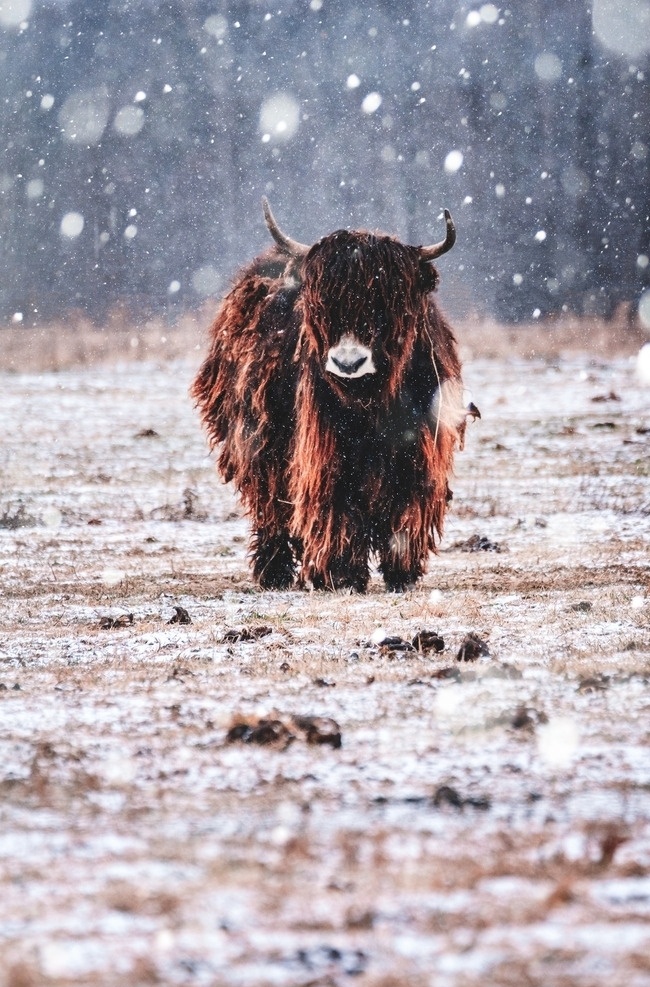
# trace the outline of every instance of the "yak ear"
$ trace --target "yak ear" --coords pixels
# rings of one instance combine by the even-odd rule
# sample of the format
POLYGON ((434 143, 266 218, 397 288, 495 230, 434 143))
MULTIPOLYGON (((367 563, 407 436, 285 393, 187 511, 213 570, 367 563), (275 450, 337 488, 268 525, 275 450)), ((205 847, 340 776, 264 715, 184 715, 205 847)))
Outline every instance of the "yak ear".
POLYGON ((286 288, 301 288, 303 281, 301 274, 301 260, 298 258, 290 257, 287 262, 283 274, 283 280, 286 288))
POLYGON ((437 290, 439 282, 439 275, 437 270, 430 261, 422 261, 420 264, 420 280, 421 288, 424 294, 428 294, 437 290))

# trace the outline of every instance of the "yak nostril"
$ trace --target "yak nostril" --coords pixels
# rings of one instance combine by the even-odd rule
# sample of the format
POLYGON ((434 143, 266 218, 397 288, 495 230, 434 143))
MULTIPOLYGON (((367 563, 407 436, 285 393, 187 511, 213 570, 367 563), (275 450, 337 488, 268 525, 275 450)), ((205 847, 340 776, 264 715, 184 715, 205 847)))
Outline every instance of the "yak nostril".
POLYGON ((356 373, 363 365, 367 361, 367 356, 364 355, 354 361, 341 360, 332 355, 331 359, 336 366, 342 373, 350 376, 356 373))

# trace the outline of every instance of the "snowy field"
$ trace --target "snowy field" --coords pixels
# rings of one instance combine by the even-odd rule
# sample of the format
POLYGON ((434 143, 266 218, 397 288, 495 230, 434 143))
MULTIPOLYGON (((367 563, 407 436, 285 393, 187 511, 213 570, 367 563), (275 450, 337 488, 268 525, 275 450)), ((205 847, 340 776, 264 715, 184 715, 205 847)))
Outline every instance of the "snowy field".
POLYGON ((569 986, 646 987, 650 984, 650 391, 636 380, 633 360, 572 356, 561 360, 476 359, 466 366, 466 379, 484 419, 471 426, 453 485, 455 497, 441 552, 420 588, 403 596, 387 595, 376 576, 368 596, 259 591, 252 586, 246 560, 247 527, 231 491, 217 481, 187 392, 193 367, 186 362, 0 376, 0 617, 0 884, 0 987, 180 985, 419 987, 569 986), (445 650, 408 648, 421 630, 438 632, 445 650), (468 633, 483 642, 475 661, 456 660, 468 633), (324 719, 315 733, 296 727, 295 716, 332 718, 341 730, 324 719), (255 731, 256 716, 277 721, 266 731, 255 731))

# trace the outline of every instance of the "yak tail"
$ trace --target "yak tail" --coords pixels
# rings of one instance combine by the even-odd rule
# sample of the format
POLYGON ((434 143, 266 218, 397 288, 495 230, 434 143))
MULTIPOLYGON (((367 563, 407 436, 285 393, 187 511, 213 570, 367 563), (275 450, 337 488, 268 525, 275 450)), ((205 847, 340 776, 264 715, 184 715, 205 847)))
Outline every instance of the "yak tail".
POLYGON ((460 440, 461 432, 467 416, 467 409, 463 401, 464 389, 462 381, 458 378, 449 378, 440 383, 435 393, 430 409, 430 421, 436 442, 440 430, 451 432, 460 440))

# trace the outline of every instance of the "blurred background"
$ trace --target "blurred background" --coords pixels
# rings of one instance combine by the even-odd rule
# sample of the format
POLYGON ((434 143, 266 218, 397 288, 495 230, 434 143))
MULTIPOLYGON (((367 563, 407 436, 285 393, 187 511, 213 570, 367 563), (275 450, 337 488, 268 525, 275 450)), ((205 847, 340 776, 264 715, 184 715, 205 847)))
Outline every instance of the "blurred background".
POLYGON ((443 238, 442 207, 449 207, 458 226, 458 245, 441 263, 443 306, 458 318, 476 316, 513 324, 569 314, 650 326, 650 0, 520 0, 506 5, 438 0, 256 0, 224 3, 218 0, 0 0, 0 61, 2 68, 0 195, 0 325, 42 326, 77 314, 102 327, 119 311, 130 320, 161 318, 171 323, 221 292, 238 266, 269 245, 259 199, 267 194, 283 229, 306 243, 342 226, 381 229, 417 245, 443 238))

